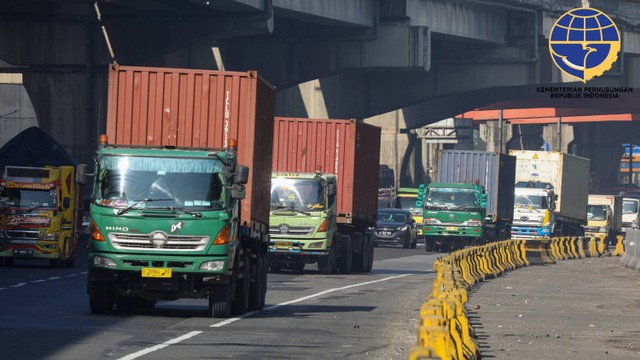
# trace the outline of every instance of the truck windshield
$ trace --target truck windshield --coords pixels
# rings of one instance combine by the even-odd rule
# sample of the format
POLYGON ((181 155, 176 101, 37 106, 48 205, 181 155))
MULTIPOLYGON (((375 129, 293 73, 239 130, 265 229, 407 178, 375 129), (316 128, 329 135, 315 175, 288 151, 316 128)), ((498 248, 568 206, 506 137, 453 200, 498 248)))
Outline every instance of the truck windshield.
POLYGON ((139 202, 134 208, 139 209, 166 208, 170 207, 194 210, 207 210, 224 209, 226 193, 221 172, 223 165, 218 159, 161 158, 138 156, 119 156, 107 155, 102 158, 97 173, 97 183, 95 189, 97 204, 104 206, 118 208, 125 208, 139 202))
POLYGON ((638 202, 634 200, 624 200, 623 203, 623 214, 634 214, 638 212, 638 202))
POLYGON ((21 208, 27 208, 31 209, 36 208, 56 208, 57 200, 56 189, 38 190, 32 189, 4 188, 0 187, 0 206, 4 207, 21 208))
POLYGON ((588 220, 605 220, 606 214, 606 206, 604 205, 588 205, 587 208, 587 216, 588 220))
POLYGON ((479 207, 478 201, 476 200, 475 191, 474 189, 453 188, 433 188, 428 191, 425 207, 429 209, 459 209, 463 210, 468 209, 474 209, 479 207))
POLYGON ((421 213, 421 209, 417 208, 416 207, 416 203, 417 197, 397 197, 397 207, 403 209, 411 211, 413 213, 421 213))
POLYGON ((517 195, 514 202, 515 208, 528 208, 530 207, 536 209, 548 209, 548 202, 546 196, 534 195, 517 195))
POLYGON ((271 189, 271 202, 270 206, 271 210, 286 209, 294 209, 310 211, 324 211, 326 206, 324 189, 320 181, 313 179, 301 179, 273 178, 271 189))

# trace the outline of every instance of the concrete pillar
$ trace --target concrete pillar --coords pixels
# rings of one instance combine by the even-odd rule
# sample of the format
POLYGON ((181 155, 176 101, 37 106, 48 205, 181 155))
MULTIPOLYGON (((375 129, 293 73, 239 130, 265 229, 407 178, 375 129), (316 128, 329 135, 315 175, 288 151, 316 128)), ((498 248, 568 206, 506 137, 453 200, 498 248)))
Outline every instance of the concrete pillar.
POLYGON ((502 128, 500 128, 500 121, 489 121, 483 124, 479 124, 479 133, 480 137, 486 144, 486 151, 506 152, 506 145, 512 136, 512 128, 511 124, 502 123, 502 128))
POLYGON ((543 129, 543 138, 549 145, 551 151, 557 151, 568 152, 568 146, 574 139, 574 135, 573 126, 568 124, 561 124, 560 127, 561 131, 558 131, 558 124, 548 124, 543 129))

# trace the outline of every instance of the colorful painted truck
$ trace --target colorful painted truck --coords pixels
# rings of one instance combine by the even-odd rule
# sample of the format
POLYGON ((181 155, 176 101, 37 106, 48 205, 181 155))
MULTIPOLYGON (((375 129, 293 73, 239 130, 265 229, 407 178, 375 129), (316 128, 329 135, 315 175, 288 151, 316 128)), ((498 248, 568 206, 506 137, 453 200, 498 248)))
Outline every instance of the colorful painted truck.
POLYGON ((505 154, 483 151, 457 150, 443 150, 440 157, 438 176, 438 182, 428 184, 424 205, 423 234, 426 250, 447 251, 469 245, 476 245, 508 238, 513 214, 513 187, 515 176, 515 158, 505 154))
POLYGON ((510 154, 516 157, 516 181, 514 211, 514 217, 511 234, 513 238, 528 238, 558 236, 574 236, 583 234, 583 225, 587 225, 587 216, 586 212, 589 189, 590 160, 561 152, 554 152, 519 150, 511 150, 510 154))
POLYGON ((85 166, 81 165, 77 170, 75 166, 57 166, 35 167, 6 166, 0 182, 0 262, 4 265, 12 265, 15 259, 48 259, 50 267, 74 267, 81 229, 81 208, 85 179, 85 166))
POLYGON ((153 307, 157 300, 173 300, 181 298, 208 299, 211 317, 224 317, 264 307, 268 273, 267 254, 269 210, 269 184, 271 176, 271 155, 274 103, 274 89, 254 72, 226 72, 202 70, 135 67, 112 65, 110 69, 106 135, 101 137, 96 159, 96 168, 91 209, 92 218, 87 289, 92 313, 108 313, 116 306, 120 312, 136 307, 153 307))
POLYGON ((12 265, 16 259, 48 260, 50 267, 74 267, 82 223, 82 202, 86 180, 86 165, 78 163, 59 143, 38 127, 31 127, 19 133, 0 148, 0 264, 12 265))
POLYGON ((374 243, 366 231, 374 226, 377 213, 376 197, 380 139, 380 128, 352 120, 285 118, 276 118, 274 128, 273 163, 273 175, 271 183, 271 196, 269 265, 274 272, 284 268, 302 271, 306 264, 317 263, 318 270, 323 273, 371 272, 373 264, 374 243))

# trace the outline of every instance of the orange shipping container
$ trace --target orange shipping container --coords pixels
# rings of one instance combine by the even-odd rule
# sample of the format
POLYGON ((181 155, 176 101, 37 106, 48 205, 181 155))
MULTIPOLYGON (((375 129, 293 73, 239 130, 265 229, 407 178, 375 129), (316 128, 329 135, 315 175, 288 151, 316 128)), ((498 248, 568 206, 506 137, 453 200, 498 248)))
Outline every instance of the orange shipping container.
POLYGON ((337 210, 340 217, 349 218, 356 223, 358 219, 375 220, 377 211, 378 176, 380 139, 380 128, 353 120, 333 119, 313 119, 276 117, 274 125, 272 166, 274 172, 314 172, 317 166, 321 166, 323 172, 337 175, 337 210))
POLYGON ((264 233, 268 232, 271 167, 271 154, 275 89, 259 77, 255 71, 238 72, 166 68, 155 68, 111 65, 109 77, 106 132, 112 144, 122 145, 166 146, 205 148, 225 148, 229 139, 238 139, 238 163, 250 167, 249 181, 246 187, 246 197, 242 202, 241 221, 264 233))

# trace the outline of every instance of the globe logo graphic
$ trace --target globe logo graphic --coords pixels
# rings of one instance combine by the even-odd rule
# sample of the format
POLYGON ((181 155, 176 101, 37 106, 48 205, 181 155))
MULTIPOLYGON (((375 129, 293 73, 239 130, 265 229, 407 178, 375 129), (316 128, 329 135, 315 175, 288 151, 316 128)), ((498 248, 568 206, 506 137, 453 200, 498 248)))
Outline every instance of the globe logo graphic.
POLYGON ((567 12, 558 19, 551 30, 549 44, 550 54, 557 67, 565 73, 579 79, 584 83, 594 77, 599 76, 611 68, 612 64, 616 61, 621 47, 620 34, 616 26, 609 16, 599 10, 592 8, 577 8, 567 12))

